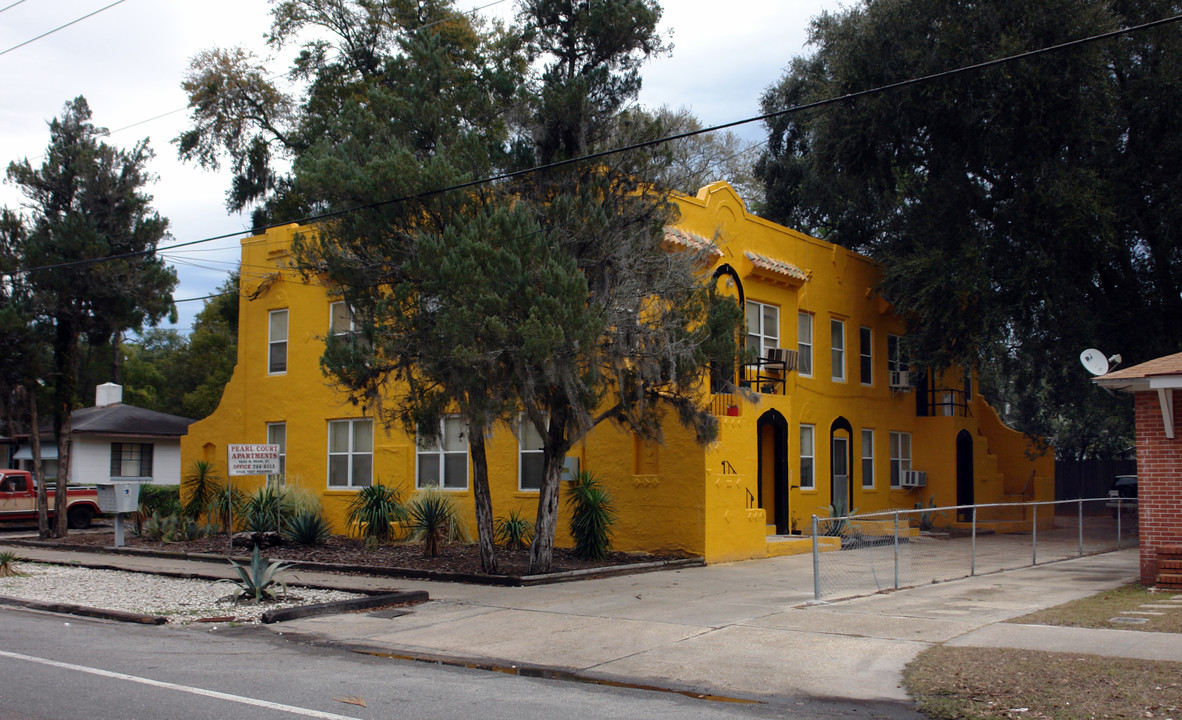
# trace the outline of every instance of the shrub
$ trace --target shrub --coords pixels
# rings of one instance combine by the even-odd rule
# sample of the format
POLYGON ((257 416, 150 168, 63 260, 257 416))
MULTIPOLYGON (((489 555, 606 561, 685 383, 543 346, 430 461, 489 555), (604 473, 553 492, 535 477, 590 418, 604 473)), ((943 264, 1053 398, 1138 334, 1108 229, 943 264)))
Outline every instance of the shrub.
POLYGON ((494 540, 509 548, 520 549, 529 545, 532 541, 534 533, 534 523, 528 519, 521 516, 518 510, 513 510, 507 518, 503 517, 496 520, 494 526, 494 540))
POLYGON ((425 557, 437 557, 440 544, 447 542, 461 542, 467 540, 467 533, 459 517, 454 498, 435 487, 429 487, 418 493, 408 508, 411 541, 422 542, 425 557))
POLYGON ((158 541, 168 543, 192 540, 216 535, 216 528, 208 524, 204 525, 193 519, 184 517, 179 514, 162 515, 158 512, 153 512, 142 526, 142 534, 158 541))
POLYGON ((181 513, 180 488, 176 486, 145 484, 141 484, 139 488, 139 506, 148 516, 155 512, 164 515, 173 515, 181 513))
POLYGON ((181 488, 184 499, 182 506, 182 514, 187 518, 198 519, 201 515, 209 512, 211 504, 216 496, 223 490, 220 477, 216 474, 212 463, 204 460, 197 460, 192 465, 189 472, 182 480, 181 488))
POLYGON ((284 539, 295 544, 304 545, 315 545, 323 543, 332 532, 331 524, 327 521, 319 511, 302 509, 285 516, 282 533, 284 539))
POLYGON ((568 487, 565 503, 571 514, 570 529, 571 536, 575 543, 574 553, 577 557, 588 560, 601 560, 606 558, 610 550, 610 537, 612 528, 616 521, 616 513, 613 507, 614 500, 596 477, 589 471, 580 471, 568 487))
POLYGON ((397 489, 376 484, 360 490, 349 502, 346 517, 348 523, 362 537, 371 542, 378 543, 389 542, 392 538, 391 524, 407 520, 407 510, 397 489))

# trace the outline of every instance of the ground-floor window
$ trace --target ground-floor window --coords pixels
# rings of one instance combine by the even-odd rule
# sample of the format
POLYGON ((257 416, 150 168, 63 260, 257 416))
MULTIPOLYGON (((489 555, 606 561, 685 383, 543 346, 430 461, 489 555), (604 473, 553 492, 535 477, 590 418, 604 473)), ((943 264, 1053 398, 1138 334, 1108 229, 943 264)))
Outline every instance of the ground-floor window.
POLYGON ((110 472, 112 478, 152 478, 153 450, 153 445, 149 443, 111 443, 110 472))
POLYGON ((903 473, 911 470, 911 434, 906 432, 890 432, 890 452, 891 456, 890 467, 890 487, 895 488, 901 487, 903 473))
POLYGON ((862 488, 871 489, 874 487, 874 429, 862 429, 861 433, 862 483, 862 488))
POLYGON ((815 427, 811 425, 801 425, 800 430, 800 488, 805 489, 815 488, 815 427))
POLYGON ((542 436, 535 425, 527 418, 522 416, 519 434, 519 489, 526 491, 540 491, 543 483, 544 457, 542 436))
POLYGON ((328 476, 328 486, 333 487, 367 487, 373 484, 373 424, 371 419, 350 419, 329 421, 328 476))
POLYGON ((465 424, 460 415, 449 415, 442 418, 437 440, 432 444, 424 445, 421 436, 418 442, 416 486, 420 488, 435 487, 451 490, 465 490, 468 486, 469 471, 468 460, 468 441, 465 424))

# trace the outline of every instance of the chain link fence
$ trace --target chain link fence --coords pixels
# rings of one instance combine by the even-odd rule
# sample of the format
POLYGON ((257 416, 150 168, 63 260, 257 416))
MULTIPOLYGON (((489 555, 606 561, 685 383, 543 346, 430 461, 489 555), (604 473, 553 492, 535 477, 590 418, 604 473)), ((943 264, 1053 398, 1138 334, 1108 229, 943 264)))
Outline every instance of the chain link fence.
POLYGON ((1138 530, 1135 501, 1102 498, 1048 502, 1012 503, 922 508, 823 518, 813 516, 814 599, 818 600, 855 596, 1012 569, 1137 546, 1138 530))

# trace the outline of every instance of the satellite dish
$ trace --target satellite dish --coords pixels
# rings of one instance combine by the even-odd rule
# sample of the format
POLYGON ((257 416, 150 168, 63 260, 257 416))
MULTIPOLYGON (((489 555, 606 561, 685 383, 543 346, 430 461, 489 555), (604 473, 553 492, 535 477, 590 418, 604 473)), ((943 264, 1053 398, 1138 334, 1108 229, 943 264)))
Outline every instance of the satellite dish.
POLYGON ((1100 350, 1093 348, 1089 348, 1082 352, 1079 359, 1087 371, 1093 375, 1105 375, 1109 370, 1109 362, 1100 350))

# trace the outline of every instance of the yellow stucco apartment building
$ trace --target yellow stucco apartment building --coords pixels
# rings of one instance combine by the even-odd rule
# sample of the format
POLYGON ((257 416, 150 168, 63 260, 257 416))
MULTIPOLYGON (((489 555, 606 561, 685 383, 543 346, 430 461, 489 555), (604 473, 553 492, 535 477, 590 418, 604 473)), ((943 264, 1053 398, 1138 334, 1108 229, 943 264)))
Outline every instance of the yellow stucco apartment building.
MULTIPOLYGON (((664 444, 647 443, 611 425, 598 426, 569 454, 568 463, 594 472, 612 490, 619 516, 612 542, 615 549, 698 554, 711 563, 787 553, 793 532, 809 533, 811 515, 826 516, 831 503, 865 512, 928 504, 933 497, 941 505, 1053 499, 1053 460, 1049 452, 1039 457, 1026 437, 1004 426, 968 374, 956 371, 933 377, 910 372, 898 345, 905 328, 887 301, 873 293, 880 267, 861 255, 750 215, 727 183, 716 183, 678 201, 682 218, 666 232, 669 244, 712 244, 716 262, 711 271, 718 291, 740 298, 746 314, 748 358, 760 359, 735 370, 733 380, 751 392, 735 392, 716 376, 709 399, 721 425, 717 442, 703 448, 673 419, 664 425, 664 444)), ((181 445, 184 468, 201 458, 212 461, 224 477, 227 443, 277 443, 283 447, 286 482, 317 493, 337 531, 345 530, 345 505, 358 488, 377 482, 398 486, 406 497, 422 486, 438 484, 457 497, 470 529, 475 530, 469 459, 460 421, 445 420, 443 441, 434 448, 419 448, 412 434, 375 422, 326 379, 318 365, 326 335, 348 330, 348 309, 326 288, 305 282, 290 266, 289 246, 297 226, 286 226, 242 241, 243 281, 237 366, 215 413, 191 426, 181 445)), ((535 514, 541 473, 540 441, 530 427, 517 434, 499 426, 488 441, 488 456, 494 515, 502 518, 515 509, 530 518, 535 514)), ((556 543, 570 545, 564 515, 560 515, 556 543)), ((265 481, 260 477, 234 478, 246 490, 265 481)), ((955 524, 961 519, 953 513, 941 522, 955 524)))

